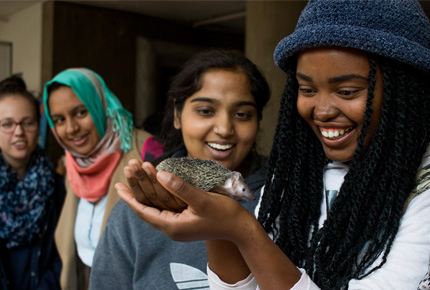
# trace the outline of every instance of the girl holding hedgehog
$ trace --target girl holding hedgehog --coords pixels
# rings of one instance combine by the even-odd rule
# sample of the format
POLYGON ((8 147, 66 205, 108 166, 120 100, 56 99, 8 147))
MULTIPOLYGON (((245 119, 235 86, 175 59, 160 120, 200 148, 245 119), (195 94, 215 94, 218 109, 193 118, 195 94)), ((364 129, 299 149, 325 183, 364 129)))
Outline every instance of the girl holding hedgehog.
MULTIPOLYGON (((270 92, 267 82, 256 66, 240 52, 229 50, 211 50, 198 53, 187 62, 173 79, 167 94, 168 99, 161 134, 145 142, 144 148, 149 148, 148 143, 159 142, 164 145, 161 157, 156 154, 157 150, 151 150, 152 154, 145 150, 143 157, 155 165, 169 157, 182 157, 187 156, 201 159, 217 161, 229 169, 240 172, 245 178, 251 190, 258 196, 266 174, 263 166, 265 159, 256 152, 255 144, 263 109, 269 98, 270 92)), ((91 290, 104 289, 175 289, 179 287, 183 289, 206 289, 208 285, 206 272, 207 256, 204 242, 183 243, 175 242, 139 219, 124 201, 119 201, 112 211, 95 253, 90 286, 91 290)), ((135 159, 130 161, 124 172, 130 183, 137 189, 142 181, 143 188, 153 187, 146 175, 146 166, 142 169, 140 160, 135 159)), ((148 198, 142 194, 143 201, 159 206, 168 206, 180 210, 186 205, 179 199, 166 195, 167 199, 148 198)), ((242 203, 245 209, 252 212, 256 206, 258 199, 242 203)), ((156 184, 153 190, 158 188, 156 184)))
POLYGON ((294 32, 279 42, 274 54, 275 63, 287 74, 287 84, 282 98, 279 118, 272 149, 268 162, 268 174, 256 218, 231 198, 198 190, 172 174, 149 167, 164 197, 167 191, 187 205, 182 211, 140 202, 142 192, 122 187, 117 191, 140 218, 175 240, 185 241, 206 240, 208 255, 208 272, 211 289, 416 289, 427 270, 430 250, 430 192, 429 188, 430 152, 430 24, 418 1, 356 0, 310 0, 303 11, 294 32))

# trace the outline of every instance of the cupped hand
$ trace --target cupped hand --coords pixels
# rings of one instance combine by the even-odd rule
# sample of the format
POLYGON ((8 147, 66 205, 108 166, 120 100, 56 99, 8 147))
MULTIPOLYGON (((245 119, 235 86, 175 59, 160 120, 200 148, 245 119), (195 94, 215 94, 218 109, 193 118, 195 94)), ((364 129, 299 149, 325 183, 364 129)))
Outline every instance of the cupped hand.
MULTIPOLYGON (((131 159, 126 167, 124 167, 124 173, 127 179, 128 184, 130 187, 131 191, 138 202, 148 205, 154 206, 162 210, 165 209, 180 212, 186 208, 186 204, 159 185, 156 177, 157 171, 151 163, 147 162, 143 163, 136 159, 131 159)), ((127 185, 121 184, 122 187, 127 185)))
POLYGON ((206 192, 194 187, 182 179, 174 175, 164 171, 160 171, 156 176, 158 181, 158 185, 164 187, 164 190, 174 195, 183 201, 188 207, 181 212, 176 212, 169 210, 163 210, 151 205, 144 204, 138 201, 129 188, 117 183, 116 186, 118 193, 139 217, 141 219, 164 233, 172 239, 178 241, 187 241, 221 239, 235 241, 241 239, 244 233, 247 229, 247 223, 252 223, 256 222, 255 217, 245 209, 235 200, 226 196, 214 193, 206 192))

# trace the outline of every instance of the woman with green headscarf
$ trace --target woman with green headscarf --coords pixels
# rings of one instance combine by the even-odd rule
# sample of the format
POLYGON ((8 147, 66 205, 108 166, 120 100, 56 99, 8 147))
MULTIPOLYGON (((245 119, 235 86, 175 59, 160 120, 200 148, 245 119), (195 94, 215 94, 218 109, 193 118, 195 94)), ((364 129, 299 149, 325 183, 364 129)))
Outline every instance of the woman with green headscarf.
POLYGON ((140 158, 143 143, 150 134, 134 129, 131 113, 124 109, 117 97, 109 90, 104 81, 97 73, 85 68, 73 68, 61 72, 45 85, 44 92, 44 104, 48 122, 54 135, 61 146, 65 149, 66 181, 67 194, 56 232, 56 242, 63 264, 61 282, 63 289, 88 289, 89 274, 92 264, 94 252, 112 207, 120 199, 112 185, 119 181, 126 181, 122 170, 129 160, 133 158, 140 158))

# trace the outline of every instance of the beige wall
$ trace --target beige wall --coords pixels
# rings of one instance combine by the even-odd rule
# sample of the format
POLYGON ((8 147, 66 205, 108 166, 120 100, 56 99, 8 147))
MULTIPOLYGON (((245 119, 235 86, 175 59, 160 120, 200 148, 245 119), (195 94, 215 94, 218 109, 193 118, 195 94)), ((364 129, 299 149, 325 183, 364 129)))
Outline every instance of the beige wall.
POLYGON ((249 58, 261 68, 270 86, 271 92, 271 98, 263 113, 263 119, 261 125, 261 132, 257 142, 259 150, 263 154, 268 155, 270 151, 277 121, 280 101, 282 93, 286 80, 285 74, 275 66, 273 59, 273 53, 276 46, 281 39, 293 32, 300 14, 308 1, 247 1, 247 8, 245 54, 249 58))
POLYGON ((23 77, 27 84, 29 91, 41 92, 41 54, 42 32, 42 3, 37 3, 11 16, 7 22, 4 21, 0 21, 0 41, 12 42, 12 73, 23 73, 23 77))

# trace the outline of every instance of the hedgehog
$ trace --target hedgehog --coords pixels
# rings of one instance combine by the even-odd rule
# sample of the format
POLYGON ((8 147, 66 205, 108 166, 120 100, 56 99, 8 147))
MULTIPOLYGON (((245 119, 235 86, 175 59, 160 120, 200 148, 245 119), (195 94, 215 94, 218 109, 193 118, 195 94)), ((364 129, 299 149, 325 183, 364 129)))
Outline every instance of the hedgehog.
POLYGON ((157 171, 164 170, 180 177, 192 185, 204 191, 214 192, 230 196, 236 199, 246 201, 250 201, 255 199, 255 197, 245 182, 243 176, 238 172, 229 170, 218 162, 210 160, 205 160, 187 157, 181 157, 177 158, 169 158, 162 161, 156 167, 157 171))

